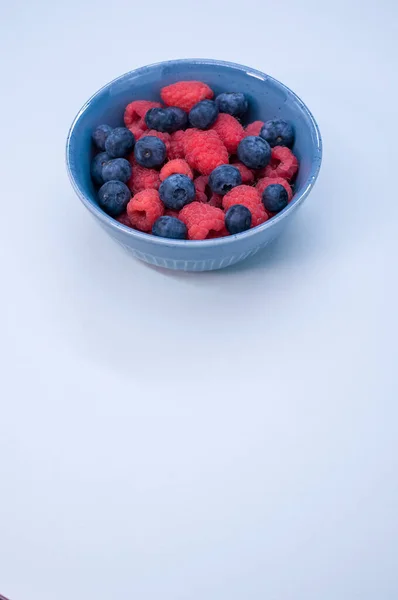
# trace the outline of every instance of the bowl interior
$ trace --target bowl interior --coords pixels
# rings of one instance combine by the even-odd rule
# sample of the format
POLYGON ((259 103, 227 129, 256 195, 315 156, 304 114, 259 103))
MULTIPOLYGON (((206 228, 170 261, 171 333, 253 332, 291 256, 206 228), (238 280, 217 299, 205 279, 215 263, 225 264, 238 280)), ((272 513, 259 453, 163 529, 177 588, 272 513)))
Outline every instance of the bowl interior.
POLYGON ((112 126, 122 126, 124 110, 129 102, 140 99, 160 100, 160 90, 162 86, 182 80, 200 80, 206 82, 216 93, 239 91, 245 93, 248 98, 250 107, 244 123, 278 117, 294 122, 296 139, 293 150, 300 162, 300 167, 295 186, 295 201, 317 175, 320 159, 320 139, 316 125, 308 109, 294 93, 278 81, 257 71, 238 65, 218 61, 186 59, 161 63, 144 67, 126 74, 108 84, 93 96, 81 110, 72 126, 69 138, 67 157, 71 174, 80 194, 100 211, 96 198, 96 192, 90 177, 90 162, 92 155, 91 132, 99 124, 106 123, 112 126))

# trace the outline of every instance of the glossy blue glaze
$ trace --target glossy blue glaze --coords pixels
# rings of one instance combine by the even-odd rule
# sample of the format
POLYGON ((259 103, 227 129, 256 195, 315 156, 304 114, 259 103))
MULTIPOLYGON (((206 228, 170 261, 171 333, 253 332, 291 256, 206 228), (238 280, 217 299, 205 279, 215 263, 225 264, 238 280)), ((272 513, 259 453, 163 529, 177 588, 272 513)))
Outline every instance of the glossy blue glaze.
POLYGON ((322 154, 322 143, 318 127, 311 113, 302 101, 288 88, 276 80, 260 72, 241 65, 208 59, 181 59, 146 66, 121 76, 98 91, 82 108, 73 122, 67 139, 66 158, 68 171, 73 187, 83 203, 107 233, 138 258, 156 266, 191 271, 200 271, 218 269, 234 264, 254 254, 278 236, 312 189, 320 169, 322 154), (105 123, 115 126, 122 125, 124 109, 129 102, 139 99, 160 100, 159 93, 161 87, 180 80, 200 80, 206 82, 216 93, 241 91, 248 97, 250 106, 246 122, 277 117, 292 121, 295 127, 296 139, 293 150, 300 162, 294 199, 281 213, 262 225, 234 236, 202 241, 169 240, 138 232, 119 223, 104 213, 97 204, 96 193, 90 177, 91 143, 91 133, 96 126, 105 123))

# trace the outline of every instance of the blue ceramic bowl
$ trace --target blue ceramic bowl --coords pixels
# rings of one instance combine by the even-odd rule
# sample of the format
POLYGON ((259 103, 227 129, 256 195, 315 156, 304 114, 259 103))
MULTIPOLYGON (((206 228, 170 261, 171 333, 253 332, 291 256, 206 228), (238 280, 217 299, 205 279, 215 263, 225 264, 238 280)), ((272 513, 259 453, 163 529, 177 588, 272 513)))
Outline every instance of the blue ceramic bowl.
POLYGON ((73 122, 67 139, 66 158, 70 179, 79 198, 105 231, 136 257, 156 266, 189 271, 201 271, 218 269, 235 264, 254 254, 278 236, 308 195, 313 187, 320 169, 322 153, 321 138, 317 124, 305 104, 288 88, 276 80, 260 72, 241 65, 208 59, 184 59, 164 62, 140 68, 121 76, 98 91, 82 108, 73 122), (98 124, 105 123, 115 126, 122 125, 125 105, 136 99, 159 100, 159 88, 180 80, 201 80, 207 83, 215 93, 241 91, 249 98, 249 111, 246 122, 281 117, 294 123, 296 138, 293 150, 301 164, 296 182, 294 199, 282 212, 262 225, 237 235, 202 241, 169 240, 136 231, 121 224, 104 213, 97 204, 96 193, 90 177, 91 141, 91 132, 98 124))

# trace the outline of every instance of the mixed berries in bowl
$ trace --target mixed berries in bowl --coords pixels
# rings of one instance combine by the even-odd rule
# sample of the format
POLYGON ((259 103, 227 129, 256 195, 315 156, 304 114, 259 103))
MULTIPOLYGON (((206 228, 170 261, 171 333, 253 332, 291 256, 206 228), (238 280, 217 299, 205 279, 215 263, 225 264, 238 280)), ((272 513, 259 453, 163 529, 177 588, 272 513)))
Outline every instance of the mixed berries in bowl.
POLYGON ((145 67, 121 77, 98 92, 82 109, 71 128, 67 146, 67 162, 72 183, 83 202, 111 235, 137 257, 159 266, 188 270, 205 270, 225 267, 250 256, 277 236, 293 212, 308 194, 316 179, 321 164, 321 142, 317 125, 305 105, 287 88, 272 78, 242 66, 224 62, 198 59, 175 61, 145 67))
POLYGON ((291 149, 295 138, 293 124, 280 118, 252 122, 244 126, 244 120, 249 107, 249 99, 242 92, 223 92, 217 96, 204 81, 180 81, 160 89, 160 96, 164 104, 144 99, 133 101, 126 106, 124 114, 124 127, 113 128, 106 124, 100 124, 92 133, 94 146, 98 153, 92 160, 91 170, 94 183, 100 186, 98 192, 98 204, 108 214, 126 226, 154 235, 174 239, 206 240, 237 234, 262 224, 285 208, 292 198, 291 183, 298 172, 299 164, 291 149))

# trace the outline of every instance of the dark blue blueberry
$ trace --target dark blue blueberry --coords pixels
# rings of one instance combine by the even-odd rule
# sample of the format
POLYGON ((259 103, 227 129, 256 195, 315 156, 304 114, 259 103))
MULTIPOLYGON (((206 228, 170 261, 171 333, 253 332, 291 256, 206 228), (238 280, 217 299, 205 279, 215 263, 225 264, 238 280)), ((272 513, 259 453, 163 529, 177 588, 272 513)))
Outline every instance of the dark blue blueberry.
POLYGON ((160 197, 166 207, 175 210, 179 210, 194 200, 195 196, 195 186, 188 176, 180 174, 174 174, 165 179, 160 185, 159 192, 160 197))
POLYGON ((97 148, 103 151, 105 150, 105 142, 109 134, 114 130, 108 125, 102 124, 95 129, 92 134, 92 138, 97 148))
POLYGON ((248 107, 248 102, 246 98, 243 93, 222 93, 216 97, 215 101, 217 104, 220 112, 229 114, 233 116, 238 117, 242 115, 247 111, 248 107))
POLYGON ((209 179, 209 185, 211 189, 215 194, 224 195, 228 192, 233 188, 242 184, 242 180, 241 175, 238 169, 231 165, 222 165, 215 168, 211 173, 209 179))
POLYGON ((178 130, 185 129, 188 123, 188 116, 185 111, 178 107, 170 107, 167 109, 173 116, 173 127, 169 132, 171 133, 178 130))
POLYGON ((207 129, 214 123, 218 116, 219 112, 218 108, 215 102, 211 100, 204 100, 194 105, 189 114, 189 121, 192 126, 196 128, 203 129, 207 129))
POLYGON ((139 139, 136 144, 134 150, 134 155, 137 162, 143 167, 150 168, 162 165, 166 158, 167 151, 164 142, 155 136, 144 136, 139 139))
POLYGON ((158 131, 171 133, 186 127, 188 120, 188 116, 186 112, 177 107, 170 107, 166 108, 153 108, 146 112, 145 121, 149 129, 153 129, 158 131))
POLYGON ((282 185, 278 184, 269 184, 264 190, 262 196, 262 201, 266 210, 270 212, 276 213, 281 211, 287 206, 288 202, 288 194, 286 190, 282 185))
POLYGON ((232 206, 227 210, 225 218, 225 223, 226 227, 230 234, 236 234, 248 230, 251 226, 252 219, 252 215, 249 209, 242 205, 237 204, 232 206))
POLYGON ((145 116, 145 121, 148 128, 161 132, 169 132, 173 130, 174 118, 175 120, 174 113, 170 111, 166 108, 159 108, 155 107, 148 110, 145 116))
POLYGON ((98 202, 101 208, 109 215, 115 217, 120 215, 126 208, 128 203, 131 198, 131 194, 129 189, 123 182, 117 181, 108 181, 102 185, 98 193, 98 202))
POLYGON ((156 236, 174 239, 186 239, 187 234, 187 230, 186 226, 182 221, 177 218, 169 216, 162 216, 157 219, 154 224, 152 230, 152 234, 156 236))
POLYGON ((238 159, 250 169, 261 169, 269 164, 271 157, 271 148, 267 141, 258 136, 246 136, 239 144, 237 151, 238 159))
POLYGON ((113 158, 117 158, 124 157, 129 154, 132 150, 135 144, 135 140, 134 136, 130 130, 124 127, 118 127, 113 130, 108 136, 105 142, 105 148, 108 154, 113 158))
POLYGON ((265 122, 260 132, 260 136, 268 142, 271 147, 280 146, 284 146, 291 147, 294 142, 294 130, 291 124, 281 119, 273 119, 265 122))
POLYGON ((104 182, 115 180, 121 181, 125 183, 130 179, 132 171, 130 163, 126 159, 122 158, 118 158, 116 159, 112 159, 104 164, 102 171, 102 177, 104 182))
POLYGON ((110 157, 106 152, 102 152, 94 157, 91 163, 91 176, 93 180, 97 185, 101 186, 104 182, 102 175, 102 170, 105 163, 112 159, 110 157))

